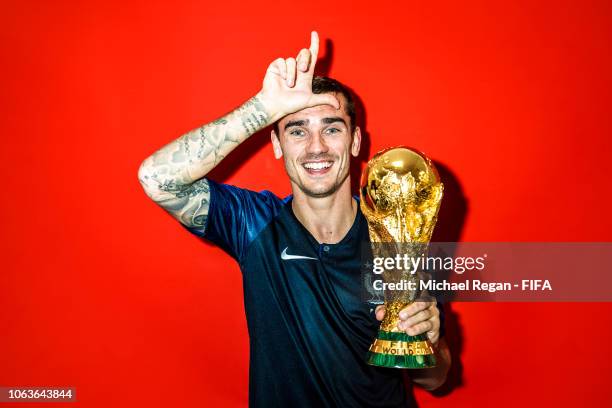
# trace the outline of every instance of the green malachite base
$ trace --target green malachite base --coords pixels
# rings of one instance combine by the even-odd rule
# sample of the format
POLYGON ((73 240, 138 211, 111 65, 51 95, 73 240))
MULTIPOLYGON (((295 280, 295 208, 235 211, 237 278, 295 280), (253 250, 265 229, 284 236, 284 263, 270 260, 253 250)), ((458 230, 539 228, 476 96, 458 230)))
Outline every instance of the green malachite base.
POLYGON ((414 369, 423 368, 431 368, 436 366, 436 359, 431 346, 425 334, 414 336, 410 336, 404 333, 379 331, 377 338, 367 355, 367 363, 374 366, 414 369), (393 347, 385 348, 385 352, 377 352, 373 351, 374 345, 382 342, 388 344, 393 344, 393 347), (408 352, 410 350, 416 350, 416 353, 408 352))

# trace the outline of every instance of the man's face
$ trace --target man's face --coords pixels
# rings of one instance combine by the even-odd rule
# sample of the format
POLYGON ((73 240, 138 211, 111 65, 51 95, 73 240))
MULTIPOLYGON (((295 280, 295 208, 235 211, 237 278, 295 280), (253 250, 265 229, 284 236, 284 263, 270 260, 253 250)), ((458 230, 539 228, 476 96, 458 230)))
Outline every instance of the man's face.
POLYGON ((346 101, 343 95, 336 94, 341 107, 337 109, 329 105, 322 105, 305 109, 289 115, 280 120, 278 124, 278 136, 273 130, 272 135, 272 141, 276 158, 284 157, 286 171, 293 185, 310 197, 324 197, 333 194, 347 180, 349 173, 350 155, 358 156, 361 138, 360 130, 357 126, 352 133, 350 119, 345 108, 346 101))

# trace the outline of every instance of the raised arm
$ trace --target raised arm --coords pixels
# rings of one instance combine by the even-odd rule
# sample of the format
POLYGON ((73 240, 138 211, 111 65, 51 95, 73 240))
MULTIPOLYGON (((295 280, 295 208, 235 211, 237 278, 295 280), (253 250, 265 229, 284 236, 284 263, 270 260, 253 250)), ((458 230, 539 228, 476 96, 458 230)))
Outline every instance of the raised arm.
POLYGON ((301 49, 296 58, 279 58, 270 64, 264 77, 262 90, 235 110, 223 117, 185 134, 162 148, 143 161, 139 170, 139 180, 148 196, 186 226, 193 228, 204 228, 209 206, 209 193, 208 182, 204 177, 237 146, 253 134, 289 114, 305 108, 323 104, 339 107, 337 99, 330 94, 312 94, 312 82, 319 45, 317 32, 312 32, 310 49, 301 49))

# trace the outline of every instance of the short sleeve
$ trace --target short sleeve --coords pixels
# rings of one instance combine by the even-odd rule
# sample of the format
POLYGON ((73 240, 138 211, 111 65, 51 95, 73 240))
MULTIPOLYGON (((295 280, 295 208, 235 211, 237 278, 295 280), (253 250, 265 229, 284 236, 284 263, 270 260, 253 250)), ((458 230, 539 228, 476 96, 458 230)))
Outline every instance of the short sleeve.
POLYGON ((226 184, 221 184, 208 179, 210 195, 209 209, 204 231, 193 229, 186 227, 192 233, 218 246, 239 262, 243 257, 246 250, 250 244, 272 219, 276 216, 283 204, 282 200, 269 191, 256 192, 226 184))

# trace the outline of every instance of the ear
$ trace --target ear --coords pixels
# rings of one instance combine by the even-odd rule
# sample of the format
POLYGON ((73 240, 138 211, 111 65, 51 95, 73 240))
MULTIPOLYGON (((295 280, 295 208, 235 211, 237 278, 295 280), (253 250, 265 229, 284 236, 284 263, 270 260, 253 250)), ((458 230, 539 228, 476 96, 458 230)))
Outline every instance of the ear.
POLYGON ((279 139, 274 129, 271 132, 271 143, 272 141, 274 155, 276 159, 280 159, 283 155, 279 139))
POLYGON ((357 157, 359 153, 360 149, 361 141, 361 134, 360 127, 356 126, 353 132, 353 139, 351 145, 351 154, 355 157, 357 157))

